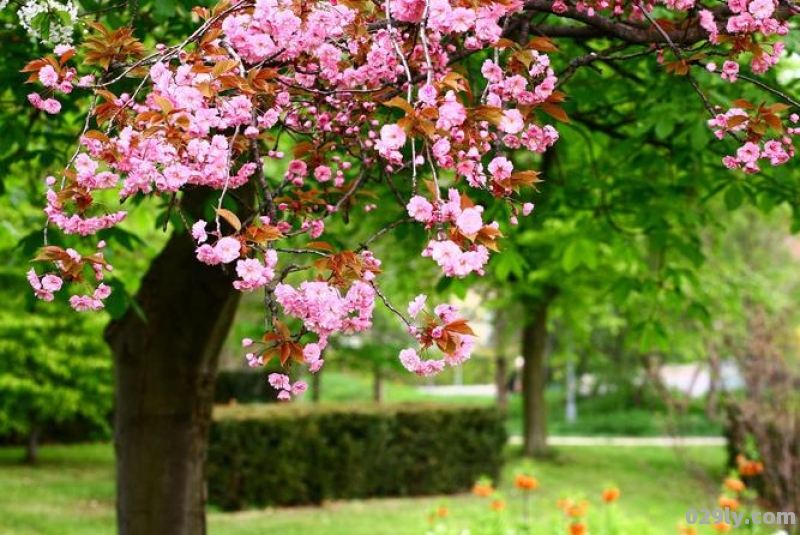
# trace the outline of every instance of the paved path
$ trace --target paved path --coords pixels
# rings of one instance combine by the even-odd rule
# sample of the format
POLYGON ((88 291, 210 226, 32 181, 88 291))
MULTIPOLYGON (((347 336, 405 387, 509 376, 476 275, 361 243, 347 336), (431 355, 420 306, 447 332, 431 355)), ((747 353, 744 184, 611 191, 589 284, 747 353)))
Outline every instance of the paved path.
MULTIPOLYGON (((725 437, 548 437, 548 444, 552 446, 611 446, 634 447, 665 447, 688 446, 723 446, 727 444, 725 437)), ((522 444, 522 436, 515 435, 510 437, 509 442, 515 445, 522 444)))

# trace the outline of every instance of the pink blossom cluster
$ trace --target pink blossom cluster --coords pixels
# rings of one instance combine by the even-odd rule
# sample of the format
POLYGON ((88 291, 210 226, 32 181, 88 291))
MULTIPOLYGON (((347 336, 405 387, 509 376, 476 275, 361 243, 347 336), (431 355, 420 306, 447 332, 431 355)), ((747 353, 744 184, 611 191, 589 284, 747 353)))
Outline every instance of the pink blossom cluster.
MULTIPOLYGON (((749 174, 758 173, 761 169, 759 162, 763 160, 774 166, 783 165, 795 156, 793 137, 800 133, 800 127, 789 126, 782 135, 774 139, 756 138, 745 141, 734 154, 723 157, 723 164, 729 169, 739 169, 749 174)), ((728 133, 741 134, 747 131, 753 120, 745 110, 740 108, 732 108, 723 114, 719 114, 707 122, 713 130, 716 137, 721 139, 728 133)), ((796 125, 800 119, 797 114, 790 114, 789 119, 790 124, 796 125)))
POLYGON ((444 274, 448 276, 464 277, 473 272, 483 275, 483 269, 489 259, 489 249, 475 240, 485 227, 496 231, 500 225, 496 222, 485 224, 482 218, 483 206, 463 206, 463 200, 458 190, 449 188, 447 201, 439 199, 433 204, 420 195, 412 197, 406 207, 408 214, 415 220, 426 224, 427 229, 449 223, 461 238, 462 245, 451 239, 432 239, 421 255, 433 259, 442 269, 444 274))
POLYGON ((36 297, 45 301, 52 301, 54 298, 54 293, 60 291, 63 285, 63 281, 61 277, 52 274, 48 274, 40 278, 38 276, 35 269, 31 268, 27 273, 27 278, 34 291, 36 297))
MULTIPOLYGON (((403 349, 399 354, 400 361, 405 369, 420 376, 430 376, 440 373, 447 365, 452 366, 460 365, 470 358, 475 341, 474 335, 448 330, 448 326, 466 320, 458 314, 458 309, 453 305, 443 304, 435 307, 433 317, 426 314, 427 320, 423 329, 412 325, 408 330, 415 337, 422 347, 422 351, 412 348, 403 349), (439 358, 424 359, 423 356, 444 336, 452 337, 455 349, 439 358)), ((424 295, 419 295, 409 304, 408 313, 411 318, 417 318, 424 309, 428 297, 424 295)))
POLYGON ((760 172, 759 159, 767 160, 773 166, 781 165, 787 162, 790 158, 794 156, 794 149, 790 140, 787 136, 779 140, 771 140, 767 141, 762 144, 754 142, 747 142, 736 150, 735 156, 724 156, 723 163, 728 169, 740 169, 749 174, 760 172))
POLYGON ((302 395, 307 389, 307 384, 303 381, 297 381, 292 383, 290 377, 284 374, 272 373, 268 377, 269 384, 274 388, 279 391, 278 395, 278 399, 284 401, 288 401, 294 396, 302 395))
MULTIPOLYGON (((53 95, 57 93, 68 94, 72 92, 75 85, 83 87, 91 84, 95 78, 91 76, 83 77, 76 81, 77 70, 71 67, 65 67, 64 63, 75 53, 74 47, 67 45, 57 45, 53 52, 60 57, 60 61, 38 65, 34 77, 47 89, 49 94, 53 95)), ((60 113, 62 106, 58 100, 52 97, 44 98, 36 92, 28 94, 28 101, 36 108, 53 115, 60 113)))
POLYGON ((355 281, 344 296, 334 285, 321 281, 303 281, 298 289, 288 284, 278 284, 275 289, 276 300, 288 315, 301 319, 306 329, 320 336, 320 344, 323 349, 326 345, 328 337, 334 333, 351 333, 364 331, 370 328, 375 301, 375 291, 367 282, 355 281))
POLYGON ((241 291, 258 289, 263 287, 273 280, 275 273, 274 269, 277 264, 278 260, 277 252, 269 248, 264 255, 264 264, 258 258, 250 258, 238 260, 236 270, 239 280, 234 281, 233 285, 236 289, 241 291))
POLYGON ((74 295, 70 297, 69 302, 72 308, 77 311, 97 311, 103 309, 104 305, 103 301, 111 294, 111 287, 101 282, 94 290, 92 294, 88 295, 74 295))

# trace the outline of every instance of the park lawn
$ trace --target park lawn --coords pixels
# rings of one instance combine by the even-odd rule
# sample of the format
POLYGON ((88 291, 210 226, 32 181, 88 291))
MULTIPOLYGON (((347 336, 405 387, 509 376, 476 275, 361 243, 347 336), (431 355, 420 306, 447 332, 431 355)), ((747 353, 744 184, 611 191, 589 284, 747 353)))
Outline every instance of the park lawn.
MULTIPOLYGON (((606 485, 613 484, 621 488, 622 496, 617 506, 629 529, 619 535, 675 534, 677 523, 684 517, 686 509, 712 506, 717 493, 725 457, 724 448, 689 448, 678 451, 668 448, 558 448, 552 460, 535 462, 527 468, 538 478, 540 487, 535 493, 534 514, 539 533, 565 533, 560 527, 561 515, 554 502, 562 496, 584 497, 593 502, 592 515, 600 516, 602 507, 597 496, 606 485)), ((114 533, 113 453, 110 444, 46 447, 42 449, 42 464, 37 467, 26 467, 16 463, 23 453, 17 448, 0 448, 0 535, 101 535, 114 533)), ((424 535, 428 526, 427 513, 444 504, 450 511, 449 524, 454 527, 467 527, 464 521, 480 519, 488 513, 488 501, 469 495, 454 496, 405 499, 381 499, 331 503, 324 506, 253 510, 231 513, 212 511, 210 517, 210 535, 324 535, 424 535)), ((519 511, 519 498, 513 486, 513 476, 527 464, 510 451, 501 489, 513 515, 519 511)))

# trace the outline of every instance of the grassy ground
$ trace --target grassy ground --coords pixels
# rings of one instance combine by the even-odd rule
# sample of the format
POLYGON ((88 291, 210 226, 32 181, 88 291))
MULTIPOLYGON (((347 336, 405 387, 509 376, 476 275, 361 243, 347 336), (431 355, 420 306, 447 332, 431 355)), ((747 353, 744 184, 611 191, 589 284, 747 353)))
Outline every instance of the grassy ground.
MULTIPOLYGON (((674 450, 665 448, 562 448, 556 451, 553 459, 528 465, 510 452, 502 486, 512 516, 519 513, 519 500, 510 482, 517 471, 526 469, 537 477, 540 483, 533 509, 539 533, 554 533, 560 523, 555 501, 562 496, 581 496, 593 501, 594 514, 599 514, 598 494, 607 484, 615 484, 622 490, 622 497, 618 505, 620 515, 625 517, 629 533, 674 535, 676 523, 683 519, 686 509, 712 506, 724 461, 723 448, 674 450)), ((15 448, 0 448, 0 535, 101 535, 114 533, 113 455, 109 444, 48 447, 42 449, 42 465, 34 468, 18 465, 22 452, 15 448)), ((407 499, 388 499, 330 503, 323 507, 255 510, 236 513, 210 512, 210 535, 424 535, 428 525, 426 517, 430 510, 444 504, 452 511, 448 521, 453 526, 465 526, 467 521, 480 519, 487 514, 487 501, 468 495, 407 499)))

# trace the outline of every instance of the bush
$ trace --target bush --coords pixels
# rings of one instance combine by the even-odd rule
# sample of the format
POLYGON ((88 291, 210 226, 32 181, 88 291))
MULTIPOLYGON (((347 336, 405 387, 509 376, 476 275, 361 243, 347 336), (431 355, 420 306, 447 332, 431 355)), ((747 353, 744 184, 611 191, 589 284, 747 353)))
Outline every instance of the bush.
POLYGON ((267 403, 276 401, 276 391, 268 384, 267 374, 262 371, 257 371, 249 370, 223 370, 218 373, 215 385, 214 403, 226 404, 234 400, 238 403, 267 403))
POLYGON ((478 476, 499 477, 506 437, 503 413, 493 407, 405 404, 371 406, 282 404, 221 407, 216 408, 211 433, 207 471, 210 502, 225 509, 239 509, 246 506, 320 504, 325 500, 452 493, 469 489, 478 476))

